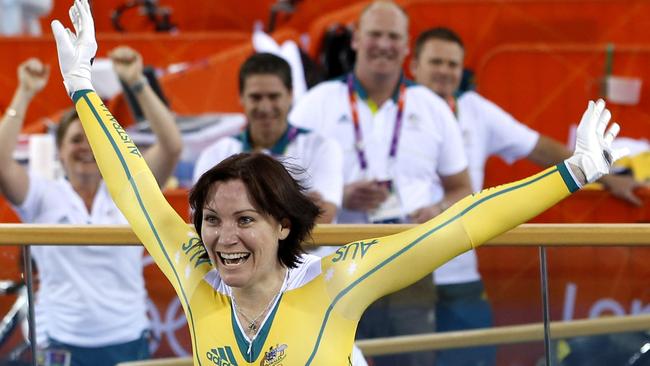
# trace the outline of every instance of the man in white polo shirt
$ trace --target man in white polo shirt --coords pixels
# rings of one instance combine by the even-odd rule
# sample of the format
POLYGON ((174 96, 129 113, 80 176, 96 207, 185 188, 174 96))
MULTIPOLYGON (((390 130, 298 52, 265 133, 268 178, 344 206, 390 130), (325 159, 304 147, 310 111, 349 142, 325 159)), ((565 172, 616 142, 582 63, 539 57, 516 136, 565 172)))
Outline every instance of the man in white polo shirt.
MULTIPOLYGON (((403 77, 401 68, 408 51, 408 17, 402 8, 389 1, 378 1, 369 5, 361 14, 358 29, 354 34, 352 46, 358 53, 354 71, 338 80, 321 83, 303 96, 292 111, 290 120, 298 125, 312 129, 338 141, 344 152, 344 185, 343 206, 338 215, 338 223, 424 222, 435 216, 450 204, 471 192, 466 160, 459 130, 449 109, 444 101, 424 87, 415 85, 403 77), (436 201, 434 195, 439 176, 443 177, 441 185, 445 192, 444 201, 436 201)), ((431 332, 433 328, 433 304, 434 290, 430 280, 426 278, 419 283, 377 302, 363 316, 358 331, 360 338, 431 332)), ((375 359, 375 365, 432 365, 432 352, 375 359)))
MULTIPOLYGON (((434 28, 420 34, 415 43, 415 54, 411 64, 411 70, 417 82, 429 88, 446 100, 454 112, 463 135, 473 190, 478 193, 483 187, 485 163, 490 155, 498 155, 510 164, 524 157, 543 167, 550 166, 568 157, 572 154, 561 144, 533 130, 516 120, 509 114, 474 91, 458 94, 463 70, 464 46, 458 35, 448 28, 434 28)), ((492 326, 491 311, 478 270, 476 254, 470 251, 454 259, 435 271, 434 278, 439 296, 436 307, 437 331, 460 330, 492 326)), ((496 351, 495 347, 479 347, 471 349, 454 350, 439 352, 436 359, 436 366, 459 365, 495 365, 496 351)), ((632 192, 639 184, 629 177, 610 176, 602 177, 601 181, 615 195, 636 205, 642 203, 632 192)))
POLYGON ((294 126, 288 122, 287 116, 292 103, 292 83, 290 66, 283 58, 267 53, 257 53, 248 58, 241 67, 239 78, 240 98, 247 120, 246 129, 238 135, 222 138, 201 152, 194 170, 195 183, 202 174, 224 159, 234 154, 242 152, 261 151, 279 158, 285 163, 295 166, 305 171, 295 177, 303 180, 310 189, 309 194, 318 204, 324 213, 318 220, 322 223, 331 223, 335 217, 337 209, 341 204, 343 184, 342 175, 342 152, 337 143, 305 129, 294 126))

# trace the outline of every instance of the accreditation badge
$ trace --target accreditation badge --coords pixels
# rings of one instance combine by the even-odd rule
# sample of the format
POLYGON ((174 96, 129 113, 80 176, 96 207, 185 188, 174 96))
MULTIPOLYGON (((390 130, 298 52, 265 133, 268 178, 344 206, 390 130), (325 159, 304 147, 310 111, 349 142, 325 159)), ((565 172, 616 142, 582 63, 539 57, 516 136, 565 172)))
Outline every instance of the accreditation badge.
POLYGON ((71 354, 69 351, 62 349, 46 349, 38 352, 37 359, 37 366, 70 366, 71 360, 71 354))
POLYGON ((378 181, 377 184, 383 185, 389 190, 389 196, 377 209, 369 211, 368 216, 369 223, 398 223, 402 221, 402 206, 396 191, 392 180, 378 181))

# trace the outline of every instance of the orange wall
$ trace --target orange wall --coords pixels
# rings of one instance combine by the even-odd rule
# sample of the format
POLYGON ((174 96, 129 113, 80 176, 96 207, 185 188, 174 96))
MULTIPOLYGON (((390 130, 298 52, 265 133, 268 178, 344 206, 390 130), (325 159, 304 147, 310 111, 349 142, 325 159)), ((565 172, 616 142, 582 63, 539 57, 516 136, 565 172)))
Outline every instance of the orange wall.
MULTIPOLYGON (((212 55, 249 42, 251 37, 251 32, 241 32, 228 31, 222 32, 171 35, 147 33, 133 34, 126 36, 115 34, 106 34, 98 35, 98 57, 104 57, 112 49, 120 45, 128 45, 136 49, 143 54, 145 64, 164 67, 172 63, 205 59, 212 55)), ((30 57, 37 57, 51 66, 51 75, 47 87, 34 100, 28 112, 26 121, 28 125, 40 118, 54 114, 61 109, 70 107, 71 103, 63 88, 62 81, 58 68, 55 45, 53 39, 48 36, 33 38, 0 38, 0 52, 3 56, 0 60, 0 69, 4 71, 0 75, 0 110, 4 110, 9 103, 17 84, 16 68, 20 63, 30 57)), ((33 130, 39 130, 42 126, 38 124, 33 130)))
MULTIPOLYGON (((581 44, 552 45, 548 44, 512 44, 497 48, 483 58, 477 69, 477 82, 479 91, 529 126, 562 142, 568 142, 570 126, 578 123, 588 100, 602 97, 601 87, 604 80, 606 54, 604 44, 587 45, 581 44)), ((632 106, 607 104, 617 122, 622 125, 621 136, 636 138, 647 138, 650 130, 650 94, 647 90, 647 82, 650 78, 650 45, 617 45, 613 53, 612 75, 635 77, 646 80, 639 104, 632 106)), ((536 169, 531 163, 523 162, 508 166, 494 158, 489 164, 486 185, 492 185, 526 176, 536 169)))
MULTIPOLYGON (((562 1, 544 0, 397 0, 410 16, 410 35, 413 42, 420 32, 435 26, 445 26, 454 29, 463 39, 466 46, 466 63, 473 68, 479 59, 491 49, 501 44, 513 42, 586 42, 647 43, 647 35, 650 31, 650 3, 643 0, 568 0, 562 1)), ((332 23, 353 24, 368 1, 353 1, 348 6, 325 13, 311 22, 307 30, 311 40, 310 53, 315 56, 323 33, 332 23)), ((311 8, 319 9, 314 3, 311 8)))
MULTIPOLYGON (((549 44, 585 42, 591 44, 611 41, 620 44, 647 44, 646 36, 650 31, 650 22, 645 15, 650 13, 650 2, 634 0, 624 2, 609 0, 569 0, 565 1, 517 0, 506 2, 494 0, 449 0, 445 1, 401 0, 400 2, 411 16, 411 36, 433 25, 446 25, 456 29, 465 40, 467 47, 467 65, 475 69, 479 67, 482 59, 497 47, 514 42, 531 42, 549 44)), ((100 55, 120 43, 130 44, 143 52, 147 63, 164 66, 171 62, 206 59, 212 55, 209 69, 198 70, 195 76, 171 76, 167 82, 172 98, 173 107, 182 113, 198 113, 206 111, 238 111, 237 88, 235 74, 240 63, 249 51, 248 31, 196 34, 182 33, 178 35, 130 34, 124 36, 99 33, 100 55), (211 83, 197 97, 195 85, 203 79, 211 83), (242 47, 233 52, 233 47, 242 47)), ((352 23, 368 1, 352 1, 348 7, 333 10, 342 3, 338 0, 331 2, 299 2, 297 10, 281 28, 280 37, 299 39, 299 33, 307 29, 311 39, 310 53, 315 56, 323 32, 334 22, 352 23)), ((0 39, 0 53, 6 56, 0 61, 0 66, 5 72, 0 75, 0 109, 6 106, 15 87, 15 69, 18 63, 31 55, 43 58, 56 69, 54 46, 49 37, 33 39, 0 39)), ((28 115, 28 122, 50 114, 69 105, 57 72, 53 72, 51 81, 45 92, 36 100, 28 115)), ((239 9, 243 15, 237 19, 260 16, 271 0, 239 9)), ((233 6, 214 1, 202 8, 206 14, 218 7, 224 17, 232 16, 233 6)), ((196 13, 199 7, 183 5, 173 3, 180 20, 182 12, 196 13)), ((106 14, 117 2, 96 2, 96 13, 106 14)), ((106 23, 105 17, 97 20, 99 29, 110 29, 102 24, 106 23)), ((56 2, 54 14, 61 14, 61 2, 56 2)), ((489 71, 481 70, 478 76, 484 78, 489 71)), ((231 24, 228 29, 242 29, 231 24)), ((206 25, 203 29, 213 29, 206 25)))
MULTIPOLYGON (((254 23, 259 20, 266 22, 268 18, 271 5, 275 3, 275 0, 246 0, 245 4, 237 1, 194 0, 190 1, 182 0, 158 0, 160 6, 172 9, 171 18, 172 23, 176 24, 179 32, 214 31, 242 31, 249 32, 253 30, 254 23)), ((96 0, 91 2, 97 32, 114 32, 111 20, 113 10, 128 2, 125 0, 96 0)), ((49 24, 54 19, 58 19, 68 25, 68 10, 73 1, 55 0, 52 12, 41 21, 43 29, 49 33, 49 24)), ((137 15, 138 10, 131 10, 125 13, 122 24, 124 24, 127 30, 148 31, 153 31, 151 24, 143 17, 137 15)))

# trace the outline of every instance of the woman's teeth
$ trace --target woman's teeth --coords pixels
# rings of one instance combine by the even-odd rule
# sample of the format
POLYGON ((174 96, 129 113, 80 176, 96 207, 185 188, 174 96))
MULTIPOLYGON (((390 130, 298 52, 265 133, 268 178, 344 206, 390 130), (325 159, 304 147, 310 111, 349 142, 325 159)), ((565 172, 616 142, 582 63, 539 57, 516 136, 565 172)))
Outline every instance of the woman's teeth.
POLYGON ((219 253, 219 255, 222 261, 225 265, 236 265, 240 264, 244 262, 250 257, 250 253, 219 253))

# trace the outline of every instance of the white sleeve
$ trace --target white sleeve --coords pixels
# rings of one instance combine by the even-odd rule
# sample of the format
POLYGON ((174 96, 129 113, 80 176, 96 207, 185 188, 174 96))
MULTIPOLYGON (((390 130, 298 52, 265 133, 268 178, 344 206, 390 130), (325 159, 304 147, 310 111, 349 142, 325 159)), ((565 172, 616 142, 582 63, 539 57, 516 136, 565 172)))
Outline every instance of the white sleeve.
POLYGON ((438 108, 435 112, 438 118, 438 123, 442 137, 442 144, 440 147, 440 153, 437 172, 442 176, 447 176, 454 175, 459 173, 468 167, 467 159, 463 144, 461 132, 458 124, 450 109, 445 104, 438 108))
POLYGON ((309 168, 308 173, 312 176, 313 189, 322 195, 325 201, 335 204, 337 208, 341 208, 343 191, 343 155, 342 150, 336 141, 319 136, 320 143, 313 155, 313 159, 309 164, 309 168))
POLYGON ((289 114, 288 119, 291 123, 298 127, 320 132, 324 126, 323 125, 322 116, 325 116, 323 109, 326 102, 326 95, 324 86, 321 84, 313 88, 300 98, 300 99, 292 108, 289 114))
POLYGON ((480 113, 488 125, 489 137, 488 153, 491 155, 497 155, 510 164, 529 155, 538 142, 539 137, 539 133, 518 121, 509 114, 495 104, 483 98, 483 105, 480 113))
POLYGON ((27 223, 33 223, 41 208, 41 203, 43 199, 47 194, 47 189, 48 185, 53 183, 40 176, 37 173, 28 172, 29 177, 27 194, 23 203, 17 206, 13 206, 22 222, 27 223))

